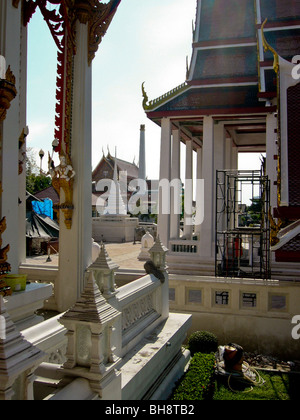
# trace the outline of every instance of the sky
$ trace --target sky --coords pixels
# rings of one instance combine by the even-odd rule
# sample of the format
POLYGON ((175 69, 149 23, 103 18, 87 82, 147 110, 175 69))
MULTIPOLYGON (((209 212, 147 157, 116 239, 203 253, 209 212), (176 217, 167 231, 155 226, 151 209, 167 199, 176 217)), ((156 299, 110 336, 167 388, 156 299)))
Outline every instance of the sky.
MULTIPOLYGON (((186 56, 190 62, 192 51, 192 24, 196 16, 196 0, 122 0, 111 24, 99 47, 92 65, 93 76, 92 119, 92 168, 101 160, 103 150, 107 154, 108 148, 113 155, 117 149, 117 158, 138 163, 139 153, 140 125, 144 123, 146 130, 146 174, 149 179, 157 179, 159 175, 160 145, 160 128, 147 118, 142 106, 142 96, 141 85, 145 81, 145 89, 150 100, 154 99, 183 83, 186 75, 186 56)), ((51 145, 54 138, 55 95, 56 75, 56 48, 48 28, 40 14, 36 13, 29 24, 28 41, 28 109, 27 119, 29 128, 29 135, 27 139, 27 146, 33 148, 37 157, 40 149, 44 149, 43 169, 47 170, 47 155, 52 149, 51 145)), ((251 165, 257 165, 258 160, 255 156, 255 163, 251 165)), ((245 160, 249 165, 249 157, 245 160)))

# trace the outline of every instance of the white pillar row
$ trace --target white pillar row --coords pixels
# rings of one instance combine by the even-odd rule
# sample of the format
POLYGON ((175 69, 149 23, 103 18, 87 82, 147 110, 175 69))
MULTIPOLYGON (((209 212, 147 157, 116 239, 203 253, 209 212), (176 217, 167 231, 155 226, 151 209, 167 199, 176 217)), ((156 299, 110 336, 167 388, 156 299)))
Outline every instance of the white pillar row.
POLYGON ((180 186, 181 182, 179 182, 180 178, 180 166, 181 162, 180 151, 180 129, 171 131, 173 135, 172 150, 171 180, 172 186, 170 195, 171 201, 170 228, 170 239, 179 239, 180 235, 180 218, 179 209, 176 204, 179 204, 181 208, 181 192, 177 190, 180 186), (180 201, 180 202, 175 202, 176 199, 180 201))
MULTIPOLYGON (((214 191, 214 215, 216 215, 216 170, 224 170, 226 167, 226 139, 224 127, 224 123, 219 123, 214 125, 214 191)), ((223 203, 218 200, 218 225, 219 229, 223 230, 225 222, 225 213, 221 214, 222 207, 223 203)), ((215 224, 215 217, 214 220, 214 233, 216 228, 215 224)))
POLYGON ((91 198, 91 131, 92 69, 88 64, 88 25, 76 21, 76 53, 74 61, 74 76, 72 120, 71 155, 73 167, 76 173, 74 180, 73 199, 74 209, 71 229, 67 229, 64 223, 64 214, 60 211, 60 244, 59 267, 59 279, 56 286, 56 293, 59 311, 64 311, 75 303, 82 291, 84 286, 85 271, 92 261, 91 255, 92 251, 91 241, 92 235, 91 198))
POLYGON ((201 224, 203 223, 204 209, 204 182, 202 174, 202 147, 198 147, 197 150, 197 154, 196 163, 197 161, 196 174, 197 178, 196 181, 196 209, 195 230, 195 234, 197 234, 199 239, 201 228, 201 224))
POLYGON ((270 183, 270 204, 271 208, 277 207, 277 188, 276 184, 277 178, 277 159, 275 158, 277 154, 277 148, 276 141, 277 135, 275 131, 277 127, 277 118, 272 114, 268 114, 266 118, 266 175, 268 176, 270 183))
POLYGON ((159 193, 158 216, 158 234, 162 243, 168 248, 168 244, 170 236, 170 188, 169 188, 171 176, 171 125, 170 118, 163 118, 161 122, 161 138, 160 161, 160 182, 159 193), (163 186, 163 182, 166 184, 164 189, 163 186))
POLYGON ((234 170, 238 170, 238 150, 237 146, 233 145, 232 149, 231 150, 231 169, 234 170))
POLYGON ((230 136, 225 139, 225 170, 229 170, 232 169, 232 164, 231 160, 232 154, 233 141, 230 136))
POLYGON ((185 239, 192 239, 193 231, 192 209, 193 199, 193 140, 186 140, 186 160, 185 173, 184 196, 184 230, 183 235, 185 239))
POLYGON ((215 216, 214 201, 214 193, 215 189, 214 182, 214 126, 213 119, 210 115, 203 118, 203 136, 202 159, 202 174, 204 181, 204 218, 200 230, 200 257, 212 258, 214 255, 214 242, 213 229, 215 216))
POLYGON ((220 123, 215 124, 214 127, 214 150, 215 168, 216 170, 220 170, 225 169, 225 138, 224 123, 218 122, 220 123))
POLYGON ((22 163, 22 171, 19 175, 19 219, 18 223, 19 229, 19 238, 18 242, 19 246, 18 252, 19 258, 19 265, 26 262, 26 138, 28 133, 27 120, 27 48, 27 26, 21 25, 21 46, 20 69, 20 105, 21 103, 20 112, 20 135, 24 131, 24 144, 19 151, 19 159, 22 163))
POLYGON ((11 106, 7 112, 7 116, 3 123, 3 133, 2 156, 5 156, 2 167, 2 217, 6 216, 6 221, 7 227, 2 236, 3 246, 10 245, 10 250, 8 254, 8 261, 11 266, 12 273, 18 273, 19 265, 26 258, 25 231, 25 207, 26 203, 25 194, 25 186, 24 182, 25 164, 21 184, 19 174, 19 138, 26 123, 26 94, 24 84, 24 75, 26 71, 26 52, 21 49, 26 47, 26 43, 23 42, 26 35, 26 28, 23 29, 21 15, 21 5, 14 7, 12 1, 2 1, 0 5, 0 23, 1 37, 0 54, 5 57, 6 63, 6 67, 10 66, 12 72, 16 79, 15 86, 17 90, 17 97, 11 102, 11 106), (24 185, 24 191, 19 191, 20 185, 24 185))

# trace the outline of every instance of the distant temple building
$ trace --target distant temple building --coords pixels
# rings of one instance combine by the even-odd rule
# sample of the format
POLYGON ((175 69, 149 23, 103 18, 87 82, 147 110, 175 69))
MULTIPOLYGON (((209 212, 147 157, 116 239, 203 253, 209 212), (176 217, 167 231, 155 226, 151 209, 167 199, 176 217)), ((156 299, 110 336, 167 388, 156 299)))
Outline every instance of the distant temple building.
MULTIPOLYGON (((127 181, 127 187, 131 181, 137 179, 146 179, 146 163, 145 140, 145 126, 141 124, 140 129, 139 156, 139 165, 135 164, 135 158, 132 163, 117 158, 117 156, 113 157, 108 148, 108 152, 106 157, 103 150, 103 155, 100 161, 95 168, 92 173, 93 191, 97 190, 97 184, 100 180, 107 179, 114 179, 115 164, 116 164, 117 178, 120 179, 121 172, 126 173, 127 181)), ((129 196, 131 195, 129 192, 129 196)))
MULTIPOLYGON (((143 201, 147 201, 149 209, 149 215, 152 209, 157 205, 157 188, 158 180, 148 180, 146 174, 146 161, 145 138, 145 125, 141 125, 140 128, 139 155, 139 163, 135 164, 135 158, 132 163, 113 156, 109 150, 105 156, 104 151, 101 159, 92 172, 92 197, 93 215, 104 212, 104 208, 102 209, 98 198, 108 191, 106 180, 114 180, 120 184, 120 191, 125 205, 135 193, 139 192, 139 196, 142 195, 139 188, 139 182, 145 181, 145 193, 143 197, 143 201)), ((130 209, 126 210, 130 213, 130 209)))
POLYGON ((106 179, 113 179, 115 162, 116 160, 118 176, 119 177, 121 171, 127 171, 128 183, 132 180, 138 178, 139 171, 139 167, 137 166, 135 162, 131 163, 112 156, 109 151, 105 157, 104 153, 100 161, 93 171, 92 174, 92 181, 95 185, 99 180, 106 179))

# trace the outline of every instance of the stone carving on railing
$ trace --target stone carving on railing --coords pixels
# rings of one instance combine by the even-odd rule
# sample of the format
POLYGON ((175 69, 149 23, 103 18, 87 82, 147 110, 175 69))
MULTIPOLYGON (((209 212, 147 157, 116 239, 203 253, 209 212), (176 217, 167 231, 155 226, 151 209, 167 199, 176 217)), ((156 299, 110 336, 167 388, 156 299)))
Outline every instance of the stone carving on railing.
POLYGON ((97 258, 93 263, 93 264, 89 266, 89 271, 93 272, 95 279, 97 285, 100 291, 106 299, 108 299, 116 295, 117 291, 115 281, 115 273, 119 266, 111 260, 106 250, 105 246, 102 241, 99 254, 97 258))
POLYGON ((154 307, 154 293, 151 293, 134 302, 128 306, 123 309, 122 314, 122 331, 125 332, 137 322, 143 318, 151 313, 157 313, 154 307))
POLYGON ((68 345, 64 344, 62 346, 56 349, 51 353, 49 354, 47 362, 49 363, 62 365, 63 364, 66 362, 66 352, 67 346, 68 345))

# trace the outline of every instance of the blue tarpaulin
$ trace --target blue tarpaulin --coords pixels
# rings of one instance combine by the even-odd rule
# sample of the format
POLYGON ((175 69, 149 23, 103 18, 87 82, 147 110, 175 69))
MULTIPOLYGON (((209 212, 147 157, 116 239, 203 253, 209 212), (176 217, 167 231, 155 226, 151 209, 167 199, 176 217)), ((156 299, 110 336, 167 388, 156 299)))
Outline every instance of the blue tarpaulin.
POLYGON ((40 215, 43 215, 49 217, 53 220, 53 203, 51 199, 45 199, 42 201, 32 201, 32 207, 33 211, 40 215))

